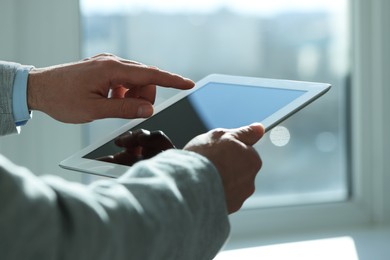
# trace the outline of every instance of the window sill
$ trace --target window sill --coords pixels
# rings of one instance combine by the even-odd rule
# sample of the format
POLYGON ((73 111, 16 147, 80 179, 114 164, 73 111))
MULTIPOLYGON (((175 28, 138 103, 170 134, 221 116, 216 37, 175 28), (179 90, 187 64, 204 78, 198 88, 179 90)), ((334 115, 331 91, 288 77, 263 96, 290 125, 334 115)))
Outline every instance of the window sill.
POLYGON ((220 260, 243 259, 249 260, 254 259, 298 259, 302 260, 309 259, 332 259, 355 260, 387 259, 390 254, 390 226, 367 226, 347 230, 327 231, 301 235, 285 236, 283 238, 273 237, 266 241, 265 240, 259 241, 253 240, 246 245, 242 244, 240 249, 227 250, 220 253, 214 260, 220 260))

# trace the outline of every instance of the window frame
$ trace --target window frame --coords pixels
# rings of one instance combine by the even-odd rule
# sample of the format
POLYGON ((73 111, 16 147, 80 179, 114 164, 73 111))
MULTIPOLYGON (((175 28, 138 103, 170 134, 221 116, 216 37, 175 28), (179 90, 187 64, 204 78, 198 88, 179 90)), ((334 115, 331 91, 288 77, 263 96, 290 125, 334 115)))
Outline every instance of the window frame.
POLYGON ((390 42, 390 33, 387 29, 390 21, 384 10, 390 10, 390 3, 385 0, 372 1, 354 0, 349 3, 349 17, 351 32, 351 78, 350 99, 347 103, 347 108, 351 112, 349 116, 349 138, 350 143, 348 159, 350 160, 351 180, 351 195, 349 200, 342 202, 270 208, 264 208, 243 210, 230 217, 232 227, 231 236, 224 249, 230 249, 249 245, 257 241, 268 241, 276 235, 284 237, 294 234, 299 234, 349 229, 364 226, 389 224, 390 220, 390 207, 389 203, 390 191, 385 188, 389 186, 390 178, 390 164, 384 155, 389 154, 389 139, 385 135, 390 125, 385 111, 390 111, 390 105, 384 101, 390 98, 385 82, 389 82, 390 78, 389 73, 386 73, 386 68, 390 68, 390 61, 389 52, 386 48, 390 42))
POLYGON ((390 82, 390 73, 386 73, 386 68, 390 68, 389 50, 385 47, 390 45, 390 33, 387 29, 390 25, 390 17, 386 16, 386 10, 390 10, 390 2, 386 0, 367 1, 363 0, 354 0, 349 2, 349 19, 351 31, 351 79, 350 98, 347 102, 346 106, 350 113, 348 116, 350 132, 348 134, 350 144, 348 156, 351 174, 351 195, 349 200, 341 202, 254 209, 243 210, 230 216, 232 226, 231 235, 225 249, 235 248, 252 244, 256 241, 262 241, 266 243, 276 236, 284 237, 294 234, 302 234, 310 232, 320 232, 332 230, 341 230, 365 226, 390 224, 390 192, 388 188, 390 181, 390 160, 386 160, 385 154, 390 154, 390 143, 385 130, 390 128, 389 118, 386 118, 385 111, 390 111, 390 104, 384 102, 390 99, 390 94, 385 82, 390 82), (366 86, 376 86, 371 88, 366 86))

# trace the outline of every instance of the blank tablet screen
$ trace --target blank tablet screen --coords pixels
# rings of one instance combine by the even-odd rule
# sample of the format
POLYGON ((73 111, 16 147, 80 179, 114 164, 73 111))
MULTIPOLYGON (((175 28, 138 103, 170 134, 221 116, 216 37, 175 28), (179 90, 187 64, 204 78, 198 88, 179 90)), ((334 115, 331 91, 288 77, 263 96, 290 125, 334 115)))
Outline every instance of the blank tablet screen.
MULTIPOLYGON (((127 131, 142 129, 151 131, 160 130, 164 132, 172 141, 177 148, 182 148, 190 140, 194 137, 215 128, 236 128, 256 122, 260 122, 305 93, 307 91, 301 90, 293 90, 253 86, 210 82, 192 93, 132 128, 127 131)), ((110 155, 120 152, 122 148, 116 146, 113 140, 84 156, 84 158, 93 159, 110 155)))

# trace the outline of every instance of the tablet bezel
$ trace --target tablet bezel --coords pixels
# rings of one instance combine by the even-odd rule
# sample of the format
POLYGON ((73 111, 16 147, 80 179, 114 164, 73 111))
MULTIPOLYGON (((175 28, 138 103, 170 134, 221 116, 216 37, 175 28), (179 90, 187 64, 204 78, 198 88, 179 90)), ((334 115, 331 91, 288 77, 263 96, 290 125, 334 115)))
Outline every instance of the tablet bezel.
MULTIPOLYGON (((269 88, 306 91, 305 93, 261 122, 264 126, 266 131, 268 131, 322 95, 330 89, 331 85, 326 83, 310 82, 274 79, 237 76, 218 74, 211 74, 196 83, 195 87, 189 90, 182 91, 155 107, 155 111, 153 116, 202 87, 210 83, 218 83, 242 85, 269 88)), ((116 137, 147 119, 134 119, 129 122, 105 137, 74 154, 60 163, 63 168, 77 171, 115 178, 120 176, 127 171, 130 167, 91 159, 83 158, 84 156, 110 141, 116 137)))

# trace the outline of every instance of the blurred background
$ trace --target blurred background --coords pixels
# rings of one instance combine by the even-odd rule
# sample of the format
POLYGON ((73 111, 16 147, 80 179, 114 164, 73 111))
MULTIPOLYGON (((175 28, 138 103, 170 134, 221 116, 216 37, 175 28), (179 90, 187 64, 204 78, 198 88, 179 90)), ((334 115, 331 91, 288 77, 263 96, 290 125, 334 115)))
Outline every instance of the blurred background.
MULTIPOLYGON (((323 238, 348 237, 346 250, 352 249, 355 259, 388 259, 390 235, 390 145, 389 130, 390 68, 390 0, 342 0, 336 1, 314 0, 207 0, 164 0, 66 0, 0 0, 0 59, 43 67, 74 61, 103 52, 108 52, 181 74, 196 81, 211 73, 219 73, 248 76, 332 83, 332 89, 323 97, 290 118, 265 136, 255 147, 261 155, 264 165, 256 180, 256 193, 246 203, 243 210, 231 216, 232 233, 225 250, 323 238)), ((93 176, 61 169, 57 163, 129 121, 109 119, 83 125, 62 124, 35 110, 33 117, 18 135, 2 137, 0 141, 0 152, 16 163, 31 169, 36 175, 53 174, 71 181, 86 183, 96 180, 93 176)), ((158 104, 177 92, 170 89, 158 89, 158 104)), ((343 245, 325 249, 331 252, 343 245)))
MULTIPOLYGON (((246 207, 269 206, 336 201, 347 199, 349 191, 348 180, 347 142, 346 133, 349 124, 347 111, 350 67, 349 42, 350 38, 348 6, 348 0, 333 2, 323 0, 275 1, 243 1, 239 0, 221 1, 156 1, 109 1, 81 0, 82 53, 85 58, 103 52, 109 52, 125 58, 132 59, 184 75, 196 81, 212 73, 321 82, 331 83, 333 87, 328 94, 282 124, 289 137, 282 145, 272 142, 269 134, 255 146, 263 158, 264 165, 257 179, 255 196, 247 202, 246 207)), ((89 125, 88 130, 89 143, 107 134, 107 129, 114 129, 128 121, 121 120, 108 120, 89 125)), ((175 94, 175 90, 160 88, 158 103, 175 94)))

